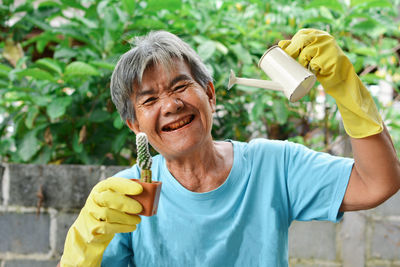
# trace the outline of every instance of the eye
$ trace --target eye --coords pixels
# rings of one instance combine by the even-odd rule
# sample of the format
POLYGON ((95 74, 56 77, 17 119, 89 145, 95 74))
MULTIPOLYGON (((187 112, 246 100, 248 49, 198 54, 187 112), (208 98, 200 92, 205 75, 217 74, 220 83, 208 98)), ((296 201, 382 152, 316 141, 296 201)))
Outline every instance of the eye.
POLYGON ((155 97, 150 97, 146 99, 145 99, 142 104, 144 105, 148 105, 153 103, 158 99, 155 97))
POLYGON ((187 86, 187 84, 181 84, 183 85, 179 85, 174 88, 173 91, 178 92, 185 90, 187 86))

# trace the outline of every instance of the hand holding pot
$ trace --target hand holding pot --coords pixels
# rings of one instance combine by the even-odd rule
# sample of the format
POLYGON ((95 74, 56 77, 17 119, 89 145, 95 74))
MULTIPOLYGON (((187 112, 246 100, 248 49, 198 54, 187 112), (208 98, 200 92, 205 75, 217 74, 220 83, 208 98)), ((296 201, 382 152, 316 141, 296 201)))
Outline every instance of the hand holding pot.
POLYGON ((318 80, 324 88, 326 92, 335 99, 343 119, 344 126, 346 131, 351 137, 360 138, 370 136, 379 133, 383 130, 382 120, 379 114, 375 104, 370 94, 354 71, 354 67, 338 45, 333 37, 326 32, 320 30, 310 29, 302 29, 294 35, 292 39, 280 41, 278 45, 287 53, 293 57, 298 59, 303 66, 308 67, 314 72, 318 80))
POLYGON ((78 217, 69 230, 66 239, 64 249, 64 253, 61 259, 61 266, 100 266, 103 253, 106 248, 116 233, 131 232, 135 230, 138 223, 140 223, 140 217, 136 214, 142 212, 142 207, 140 203, 125 195, 135 195, 140 194, 143 190, 142 186, 138 183, 124 178, 112 177, 98 183, 92 190, 85 204, 78 217))

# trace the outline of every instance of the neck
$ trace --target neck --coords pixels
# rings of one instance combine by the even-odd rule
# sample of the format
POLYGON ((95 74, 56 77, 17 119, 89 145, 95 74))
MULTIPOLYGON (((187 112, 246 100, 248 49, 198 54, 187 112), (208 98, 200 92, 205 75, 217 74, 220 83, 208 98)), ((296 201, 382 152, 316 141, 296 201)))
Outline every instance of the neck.
POLYGON ((166 162, 168 169, 178 182, 188 190, 196 192, 205 192, 213 190, 222 184, 226 179, 232 166, 233 158, 233 152, 232 145, 227 142, 217 142, 210 140, 209 142, 203 143, 202 149, 197 149, 191 153, 187 154, 183 157, 179 157, 170 159, 166 159, 166 162))

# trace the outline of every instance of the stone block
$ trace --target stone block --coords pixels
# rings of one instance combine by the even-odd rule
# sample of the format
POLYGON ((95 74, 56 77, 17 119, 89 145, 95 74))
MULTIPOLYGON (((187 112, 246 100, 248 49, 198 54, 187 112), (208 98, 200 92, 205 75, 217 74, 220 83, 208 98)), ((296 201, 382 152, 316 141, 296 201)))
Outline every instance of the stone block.
POLYGON ((120 171, 130 168, 130 166, 106 166, 105 171, 105 178, 106 178, 110 177, 114 175, 120 171))
POLYGON ((332 260, 336 260, 336 227, 334 223, 322 221, 299 222, 294 221, 289 229, 289 257, 294 258, 332 260))
POLYGON ((38 200, 37 193, 41 185, 44 196, 43 206, 61 209, 80 209, 84 204, 86 199, 92 188, 97 182, 100 176, 100 166, 70 165, 44 165, 22 164, 9 164, 10 178, 10 194, 9 205, 36 206, 38 200))
POLYGON ((33 260, 9 260, 11 261, 6 261, 4 267, 56 267, 57 263, 58 265, 58 260, 50 260, 46 261, 38 260, 39 261, 33 260))
POLYGON ((393 264, 389 262, 383 263, 378 263, 373 262, 369 263, 365 266, 368 267, 400 267, 400 265, 393 264))
POLYGON ((366 241, 365 241, 366 223, 367 221, 365 212, 347 212, 344 214, 344 218, 341 224, 340 236, 342 245, 342 251, 343 267, 365 267, 365 255, 366 247, 365 248, 366 241))
POLYGON ((289 266, 292 267, 314 267, 318 266, 323 267, 340 267, 343 266, 339 263, 321 262, 315 263, 317 262, 303 263, 290 262, 289 266))
POLYGON ((61 256, 63 252, 64 245, 66 236, 68 231, 70 227, 76 219, 79 213, 61 213, 57 214, 57 223, 56 244, 56 255, 61 256))
POLYGON ((43 213, 38 217, 32 213, 0 212, 0 231, 1 235, 0 252, 10 252, 22 254, 35 253, 46 253, 50 250, 49 237, 50 218, 48 214, 43 213))
POLYGON ((395 260, 400 261, 400 222, 375 221, 373 231, 371 242, 371 254, 373 258, 377 258, 387 260, 395 260))
POLYGON ((399 190, 396 194, 379 206, 372 210, 373 213, 377 215, 384 216, 400 216, 400 192, 399 190))

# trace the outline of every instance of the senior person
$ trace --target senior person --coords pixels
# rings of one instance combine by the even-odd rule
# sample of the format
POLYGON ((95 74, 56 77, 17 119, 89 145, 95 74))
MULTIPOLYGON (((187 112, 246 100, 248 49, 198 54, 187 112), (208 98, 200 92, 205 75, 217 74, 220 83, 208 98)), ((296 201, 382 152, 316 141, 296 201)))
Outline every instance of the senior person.
POLYGON ((288 228, 293 220, 320 220, 339 221, 344 212, 373 208, 397 192, 400 187, 400 166, 389 134, 370 95, 356 74, 350 62, 328 33, 312 29, 302 29, 291 40, 281 41, 279 45, 302 64, 312 69, 325 90, 335 98, 341 113, 346 131, 350 135, 354 159, 333 156, 311 150, 301 145, 285 141, 258 139, 245 143, 232 140, 217 141, 211 136, 212 119, 216 104, 215 90, 211 76, 197 54, 183 41, 171 33, 159 31, 137 39, 136 46, 121 57, 112 75, 111 84, 112 98, 122 118, 134 133, 145 132, 152 146, 160 153, 153 158, 153 179, 164 182, 157 215, 141 218, 137 215, 143 207, 125 194, 141 194, 141 185, 126 178, 138 178, 140 173, 137 165, 101 182, 95 186, 80 214, 68 232, 60 266, 215 266, 288 266, 288 228))

